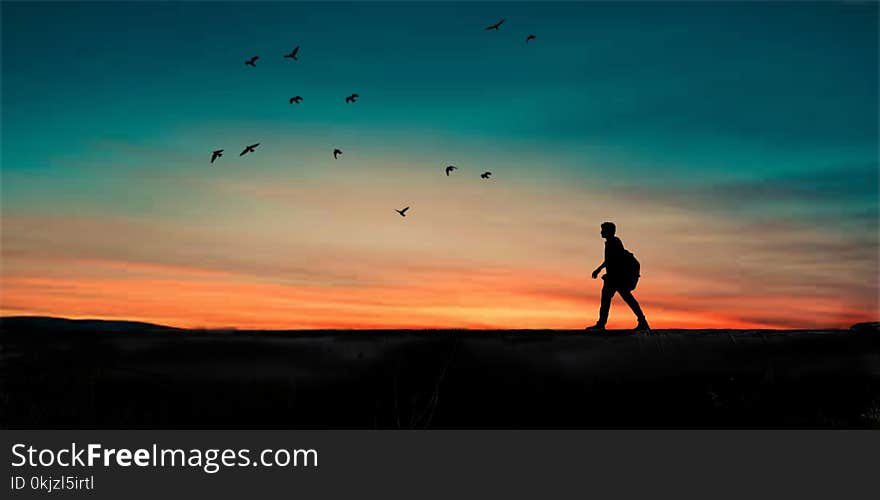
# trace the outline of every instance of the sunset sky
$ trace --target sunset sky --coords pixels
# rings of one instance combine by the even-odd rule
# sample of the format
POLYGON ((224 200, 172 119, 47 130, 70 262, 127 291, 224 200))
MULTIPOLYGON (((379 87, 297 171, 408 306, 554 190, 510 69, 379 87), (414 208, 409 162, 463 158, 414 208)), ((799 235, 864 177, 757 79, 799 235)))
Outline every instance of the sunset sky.
MULTIPOLYGON (((841 327, 878 318, 878 5, 872 2, 456 4, 451 3, 319 4, 2 3, 2 251, 0 314, 140 320, 185 327, 292 328, 581 328, 596 321, 601 283, 588 275, 603 260, 600 222, 614 220, 623 243, 642 263, 642 279, 635 293, 653 327, 841 327), (257 152, 239 158, 243 146, 258 142, 257 152), (299 62, 281 58, 300 44, 299 62), (223 148, 226 154, 210 165, 210 151, 223 148), (355 105, 343 102, 351 92, 362 96, 355 105), (449 163, 460 168, 448 178, 442 170, 449 163), (499 32, 483 28, 505 18, 499 32), (305 98, 300 105, 287 104, 294 94, 305 98), (411 205, 405 219, 393 211, 411 205), (256 69, 243 63, 259 54, 256 69)), ((633 327, 636 319, 619 298, 614 299, 609 327, 633 327)))

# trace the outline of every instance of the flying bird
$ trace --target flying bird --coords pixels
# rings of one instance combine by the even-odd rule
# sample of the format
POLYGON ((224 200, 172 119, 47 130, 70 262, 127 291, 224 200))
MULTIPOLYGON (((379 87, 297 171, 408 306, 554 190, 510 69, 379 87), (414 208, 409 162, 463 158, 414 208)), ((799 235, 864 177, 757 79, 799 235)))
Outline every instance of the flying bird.
POLYGON ((500 21, 493 25, 486 27, 485 30, 499 30, 500 26, 505 22, 505 19, 501 19, 500 21))
POLYGON ((536 35, 532 34, 529 34, 526 39, 526 43, 527 43, 532 40, 534 40, 536 39, 536 35))
POLYGON ((296 97, 292 97, 289 99, 289 103, 291 104, 295 103, 298 104, 304 99, 300 96, 294 96, 296 97))
POLYGON ((259 58, 259 56, 254 56, 248 60, 245 61, 245 65, 249 65, 253 67, 257 66, 255 64, 255 63, 259 58))
POLYGON ((401 210, 399 210, 395 209, 395 211, 401 215, 402 217, 406 217, 406 213, 409 209, 410 207, 408 206, 401 210))
POLYGON ((255 144, 244 147, 246 148, 240 153, 240 157, 250 152, 254 152, 256 147, 260 145, 260 143, 255 143, 255 144))
POLYGON ((294 60, 298 60, 298 59, 297 55, 300 47, 296 46, 292 51, 290 54, 286 54, 285 53, 284 58, 290 58, 294 60))
POLYGON ((452 165, 450 165, 445 168, 445 172, 448 177, 452 171, 457 170, 457 167, 452 165))
POLYGON ((220 149, 221 150, 216 150, 212 152, 210 163, 213 163, 217 158, 221 157, 224 150, 220 149))
POLYGON ((351 94, 351 95, 345 98, 345 102, 348 103, 352 103, 356 102, 357 98, 359 98, 359 95, 355 93, 356 94, 351 94))
POLYGON ((479 176, 484 179, 489 179, 492 174, 492 172, 488 171, 486 171, 479 176))
POLYGON ((333 154, 334 159, 338 159, 338 156, 342 154, 343 154, 342 150, 338 149, 334 149, 333 154))

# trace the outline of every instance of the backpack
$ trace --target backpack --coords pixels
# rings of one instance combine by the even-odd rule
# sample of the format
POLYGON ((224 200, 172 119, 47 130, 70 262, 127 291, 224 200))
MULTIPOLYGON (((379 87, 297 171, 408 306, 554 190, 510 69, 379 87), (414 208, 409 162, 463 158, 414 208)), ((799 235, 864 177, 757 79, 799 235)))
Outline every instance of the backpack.
POLYGON ((620 264, 620 283, 623 288, 630 291, 634 290, 636 288, 640 275, 640 264, 634 255, 634 254, 624 249, 624 254, 620 264))

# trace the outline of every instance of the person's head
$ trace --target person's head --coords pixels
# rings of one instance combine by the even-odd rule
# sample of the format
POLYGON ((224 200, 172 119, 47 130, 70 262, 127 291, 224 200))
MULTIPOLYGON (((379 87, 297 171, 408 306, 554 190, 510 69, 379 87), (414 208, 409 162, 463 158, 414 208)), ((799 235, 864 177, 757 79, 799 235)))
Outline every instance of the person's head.
POLYGON ((601 224, 601 236, 604 238, 608 238, 614 236, 616 231, 616 227, 614 223, 610 222, 605 222, 601 224))

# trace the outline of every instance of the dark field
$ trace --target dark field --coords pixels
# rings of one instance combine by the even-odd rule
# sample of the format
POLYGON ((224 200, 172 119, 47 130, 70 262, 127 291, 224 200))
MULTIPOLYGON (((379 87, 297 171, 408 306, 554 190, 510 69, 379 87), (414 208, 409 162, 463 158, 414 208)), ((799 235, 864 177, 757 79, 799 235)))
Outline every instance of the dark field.
POLYGON ((880 338, 875 325, 852 330, 790 331, 665 330, 649 335, 613 331, 600 335, 574 331, 346 331, 237 332, 174 330, 146 324, 72 321, 43 318, 5 318, 0 321, 2 348, 0 355, 0 425, 6 428, 667 428, 880 428, 880 338))

